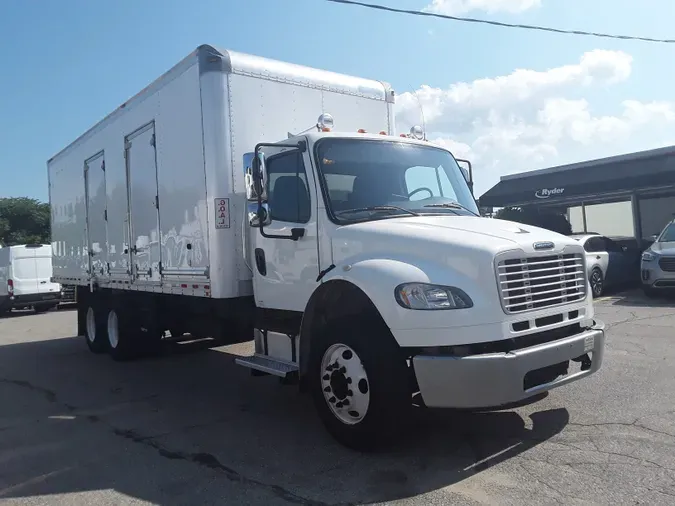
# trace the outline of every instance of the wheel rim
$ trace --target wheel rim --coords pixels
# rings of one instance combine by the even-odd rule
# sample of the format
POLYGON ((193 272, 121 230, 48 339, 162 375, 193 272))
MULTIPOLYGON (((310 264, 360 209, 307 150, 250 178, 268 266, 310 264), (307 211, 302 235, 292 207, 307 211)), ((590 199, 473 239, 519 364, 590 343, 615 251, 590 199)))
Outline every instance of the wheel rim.
POLYGON ((367 413, 370 401, 370 386, 367 374, 361 360, 355 351, 347 345, 341 344, 334 344, 328 348, 324 354, 321 364, 321 386, 326 402, 334 416, 347 425, 355 425, 364 419, 367 413))
POLYGON ((108 315, 107 327, 107 331, 108 339, 111 348, 116 349, 119 343, 119 334, 118 317, 115 311, 111 310, 108 315))
POLYGON ((599 295, 602 291, 602 282, 601 275, 596 271, 597 272, 593 272, 591 279, 591 284, 593 292, 595 295, 599 295))
POLYGON ((86 328, 87 338, 92 344, 95 340, 96 336, 96 329, 95 314, 93 308, 89 307, 87 311, 86 318, 86 328))

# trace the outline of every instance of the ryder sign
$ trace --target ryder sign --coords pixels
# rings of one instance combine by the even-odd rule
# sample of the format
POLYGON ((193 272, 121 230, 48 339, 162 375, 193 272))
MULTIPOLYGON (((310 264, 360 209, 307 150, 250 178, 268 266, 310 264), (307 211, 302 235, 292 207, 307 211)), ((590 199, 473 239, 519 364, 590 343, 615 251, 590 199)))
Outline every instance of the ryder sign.
POLYGON ((545 199, 553 196, 562 195, 564 191, 564 188, 553 188, 549 189, 540 189, 535 192, 535 196, 540 199, 545 199))

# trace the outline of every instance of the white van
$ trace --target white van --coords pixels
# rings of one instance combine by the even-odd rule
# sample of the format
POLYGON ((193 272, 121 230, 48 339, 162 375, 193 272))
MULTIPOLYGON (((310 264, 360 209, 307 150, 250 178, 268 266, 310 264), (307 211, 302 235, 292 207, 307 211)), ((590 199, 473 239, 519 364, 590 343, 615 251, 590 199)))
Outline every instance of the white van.
POLYGON ((61 298, 61 284, 51 282, 52 272, 52 245, 38 244, 30 244, 0 248, 0 315, 13 309, 22 309, 33 308, 37 312, 44 312, 59 305, 61 298))

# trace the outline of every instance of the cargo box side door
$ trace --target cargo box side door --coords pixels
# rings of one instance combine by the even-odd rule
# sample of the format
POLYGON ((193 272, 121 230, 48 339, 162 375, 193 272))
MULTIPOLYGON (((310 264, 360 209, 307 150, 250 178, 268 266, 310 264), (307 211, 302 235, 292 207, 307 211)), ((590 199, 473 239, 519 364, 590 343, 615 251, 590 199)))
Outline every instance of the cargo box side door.
POLYGON ((125 153, 127 172, 127 179, 130 225, 130 258, 133 278, 140 281, 153 282, 161 282, 161 247, 159 221, 159 208, 157 172, 155 130, 154 121, 140 128, 125 138, 125 153))
POLYGON ((84 172, 85 178, 86 206, 86 221, 88 240, 88 251, 89 261, 88 274, 95 279, 107 278, 109 275, 107 229, 107 202, 104 153, 100 152, 85 162, 84 172))

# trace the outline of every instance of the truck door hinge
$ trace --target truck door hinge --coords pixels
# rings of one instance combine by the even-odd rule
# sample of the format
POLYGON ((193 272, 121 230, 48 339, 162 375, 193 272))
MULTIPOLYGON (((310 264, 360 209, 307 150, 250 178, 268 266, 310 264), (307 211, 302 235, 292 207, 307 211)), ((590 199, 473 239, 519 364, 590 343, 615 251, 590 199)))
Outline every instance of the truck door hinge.
POLYGON ((156 195, 155 200, 155 205, 156 209, 159 209, 159 197, 160 196, 156 195))
POLYGON ((154 147, 156 147, 156 137, 154 133, 151 137, 150 141, 150 145, 154 147))
POLYGON ((158 264, 158 270, 160 274, 162 273, 163 269, 162 263, 161 260, 158 264))
POLYGON ((108 209, 104 210, 104 221, 107 221, 108 219, 108 215, 107 210, 108 209))
POLYGON ((101 168, 104 172, 105 170, 105 160, 103 160, 101 164, 101 168))

